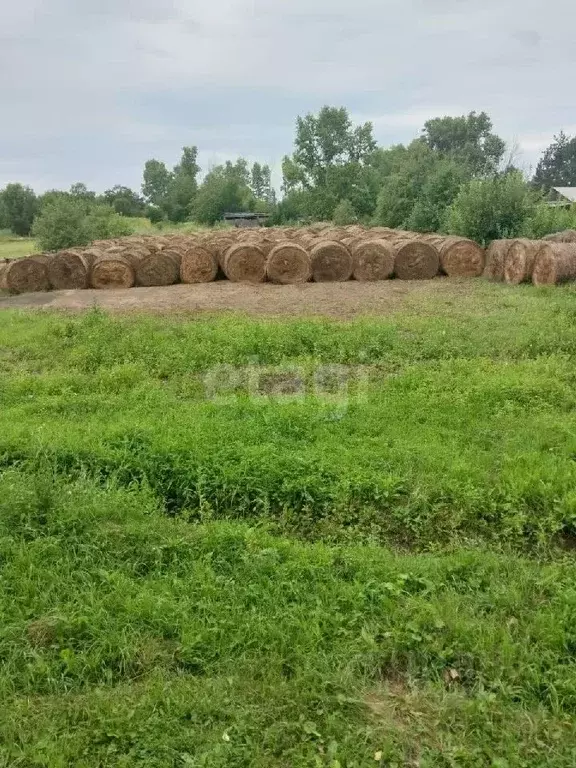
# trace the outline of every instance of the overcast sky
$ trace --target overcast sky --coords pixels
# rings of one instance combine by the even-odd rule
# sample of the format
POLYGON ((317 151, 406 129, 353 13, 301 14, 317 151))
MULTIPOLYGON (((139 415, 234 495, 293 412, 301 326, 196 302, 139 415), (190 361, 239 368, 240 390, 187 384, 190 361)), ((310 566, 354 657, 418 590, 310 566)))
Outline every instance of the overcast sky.
POLYGON ((327 104, 348 107, 356 121, 372 120, 377 140, 383 145, 411 140, 429 117, 486 110, 493 118, 497 132, 522 150, 519 162, 529 168, 556 132, 576 133, 576 43, 576 3, 572 0, 14 0, 0 0, 0 187, 13 180, 27 183, 39 191, 83 181, 98 192, 119 183, 139 188, 144 160, 155 156, 173 166, 183 145, 198 145, 203 168, 239 155, 270 163, 277 171, 283 155, 292 150, 295 117, 327 104))

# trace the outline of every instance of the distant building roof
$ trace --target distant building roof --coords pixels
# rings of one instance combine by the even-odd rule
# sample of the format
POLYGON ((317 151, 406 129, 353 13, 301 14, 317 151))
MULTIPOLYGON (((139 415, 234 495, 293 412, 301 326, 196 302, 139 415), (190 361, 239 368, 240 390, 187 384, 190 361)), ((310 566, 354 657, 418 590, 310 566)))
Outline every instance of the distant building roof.
POLYGON ((555 191, 561 196, 573 203, 576 203, 576 187, 554 187, 554 191, 555 191))
POLYGON ((269 217, 269 213, 243 212, 227 212, 223 214, 223 218, 227 220, 230 219, 265 219, 269 217))

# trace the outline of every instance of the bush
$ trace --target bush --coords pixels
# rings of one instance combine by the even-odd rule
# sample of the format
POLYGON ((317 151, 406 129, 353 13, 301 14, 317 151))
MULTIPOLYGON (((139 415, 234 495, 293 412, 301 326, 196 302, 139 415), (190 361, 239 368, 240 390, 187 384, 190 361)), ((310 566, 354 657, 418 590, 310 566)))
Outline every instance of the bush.
POLYGON ((149 205, 146 209, 145 214, 152 224, 160 223, 164 219, 164 215, 161 209, 153 205, 149 205))
POLYGON ((32 232, 42 250, 51 251, 77 246, 84 246, 96 239, 104 239, 131 234, 131 226, 108 205, 88 204, 84 200, 61 196, 46 204, 34 223, 32 232))
POLYGON ((513 172, 488 179, 476 179, 463 186, 453 204, 448 208, 445 220, 445 227, 447 232, 471 238, 483 244, 496 239, 518 237, 522 232, 528 219, 533 215, 535 208, 535 200, 533 194, 519 172, 513 172))
POLYGON ((534 239, 538 239, 546 235, 569 229, 576 229, 576 205, 569 210, 550 206, 544 202, 535 207, 533 214, 525 222, 522 234, 526 237, 534 239))
POLYGON ((340 201, 335 210, 333 216, 333 223, 337 226, 344 226, 358 222, 358 217, 353 205, 349 200, 345 199, 340 201))

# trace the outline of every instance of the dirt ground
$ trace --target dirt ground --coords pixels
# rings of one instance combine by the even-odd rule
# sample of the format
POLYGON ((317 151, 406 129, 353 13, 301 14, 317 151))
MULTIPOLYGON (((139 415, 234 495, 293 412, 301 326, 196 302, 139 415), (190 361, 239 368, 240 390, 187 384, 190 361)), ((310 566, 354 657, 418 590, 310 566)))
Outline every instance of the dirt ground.
POLYGON ((269 284, 251 285, 220 281, 206 284, 112 290, 68 290, 10 296, 0 293, 0 309, 24 308, 81 311, 97 306, 112 312, 196 313, 229 311, 252 315, 287 316, 314 316, 351 317, 363 314, 384 315, 422 304, 433 297, 435 302, 450 304, 465 300, 477 292, 479 283, 485 281, 438 278, 425 281, 406 281, 394 280, 370 283, 347 282, 343 283, 311 283, 287 286, 269 284))

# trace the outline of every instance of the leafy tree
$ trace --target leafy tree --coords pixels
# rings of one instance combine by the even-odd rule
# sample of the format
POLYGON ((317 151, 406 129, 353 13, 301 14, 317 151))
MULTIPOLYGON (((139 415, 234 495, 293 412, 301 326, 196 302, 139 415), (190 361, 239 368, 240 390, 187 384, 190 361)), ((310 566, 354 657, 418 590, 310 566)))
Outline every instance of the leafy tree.
POLYGON ((445 225, 448 232, 468 237, 485 244, 495 239, 517 237, 524 230, 527 220, 534 214, 535 202, 534 197, 520 172, 514 172, 487 179, 474 179, 462 187, 456 199, 447 211, 445 225))
POLYGON ((562 131, 546 150, 538 164, 533 180, 534 185, 546 191, 550 191, 555 186, 576 186, 576 137, 569 137, 562 131))
POLYGON ((130 234, 131 230, 127 222, 108 205, 99 204, 74 195, 62 195, 54 198, 43 206, 42 210, 35 220, 32 231, 42 250, 51 251, 77 246, 83 246, 95 239, 103 239, 130 234))
POLYGON ((472 111, 468 116, 434 118, 425 123, 422 139, 430 148, 469 166, 472 174, 477 176, 495 175, 504 156, 506 146, 504 141, 492 132, 492 121, 485 112, 478 113, 472 111))
POLYGON ((0 230, 9 229, 9 222, 7 212, 3 200, 3 196, 1 191, 0 193, 0 230))
POLYGON ((18 183, 12 184, 8 184, 0 194, 0 206, 2 210, 2 214, 3 224, 15 234, 21 236, 29 236, 34 219, 39 207, 38 200, 34 192, 31 188, 18 183))
POLYGON ((234 164, 229 161, 210 170, 200 186, 192 207, 192 217, 198 222, 212 224, 220 220, 225 212, 232 212, 248 210, 254 210, 256 201, 253 193, 249 185, 250 177, 247 161, 240 157, 234 164))
POLYGON ((145 204, 143 199, 135 192, 126 186, 117 185, 103 193, 103 200, 119 214, 128 217, 140 217, 145 215, 145 204))
POLYGON ((194 199, 198 189, 197 176, 200 170, 197 161, 198 150, 196 146, 183 148, 180 162, 175 166, 173 170, 169 171, 164 163, 154 159, 147 161, 144 169, 142 190, 146 203, 161 211, 163 217, 175 222, 186 221, 190 216, 194 199))
POLYGON ((92 201, 96 201, 96 194, 94 191, 88 190, 87 186, 84 183, 78 182, 72 185, 71 185, 69 193, 72 197, 79 198, 83 200, 92 201))
POLYGON ((309 220, 307 214, 309 206, 309 199, 310 193, 306 190, 292 190, 284 195, 273 210, 270 221, 271 225, 275 226, 285 224, 291 222, 304 222, 309 220))
POLYGON ((448 207, 453 203, 463 183, 467 182, 469 175, 466 168, 451 158, 440 158, 431 169, 420 190, 415 204, 406 222, 407 229, 423 232, 434 232, 440 229, 448 207))
POLYGON ((166 199, 173 175, 167 168, 164 163, 155 159, 146 161, 143 176, 142 193, 147 202, 160 208, 165 204, 166 199))
POLYGON ((387 150, 377 150, 372 160, 376 172, 381 178, 380 187, 374 217, 374 223, 395 228, 415 229, 421 231, 434 231, 439 228, 444 216, 446 208, 452 203, 458 193, 461 184, 469 180, 470 174, 469 168, 456 160, 445 156, 429 148, 426 143, 415 139, 407 148, 400 144, 387 150))
POLYGON ((272 186, 271 177, 271 168, 266 164, 262 165, 256 161, 252 166, 251 175, 251 188, 257 200, 265 203, 272 207, 276 201, 276 193, 272 186))
POLYGON ((334 212, 333 219, 333 223, 338 226, 344 226, 356 223, 358 221, 358 217, 353 205, 349 200, 341 200, 334 212))
POLYGON ((295 149, 292 157, 286 156, 283 161, 283 189, 287 193, 297 190, 305 190, 310 193, 299 200, 305 207, 301 214, 314 218, 330 219, 340 199, 349 199, 360 214, 373 211, 375 199, 375 192, 370 193, 369 170, 369 160, 376 147, 370 122, 354 128, 346 109, 325 106, 318 115, 309 114, 297 119, 295 149))
POLYGON ((189 219, 194 199, 198 189, 197 176, 200 170, 197 161, 198 150, 196 146, 183 148, 181 160, 174 168, 170 182, 167 190, 166 197, 163 207, 169 220, 175 222, 182 222, 189 219))
POLYGON ((287 169, 287 184, 292 185, 299 183, 307 189, 325 184, 327 170, 332 166, 354 162, 363 163, 377 147, 372 135, 372 126, 369 122, 354 129, 347 109, 324 106, 317 116, 311 114, 297 118, 295 149, 292 158, 284 158, 287 169))

